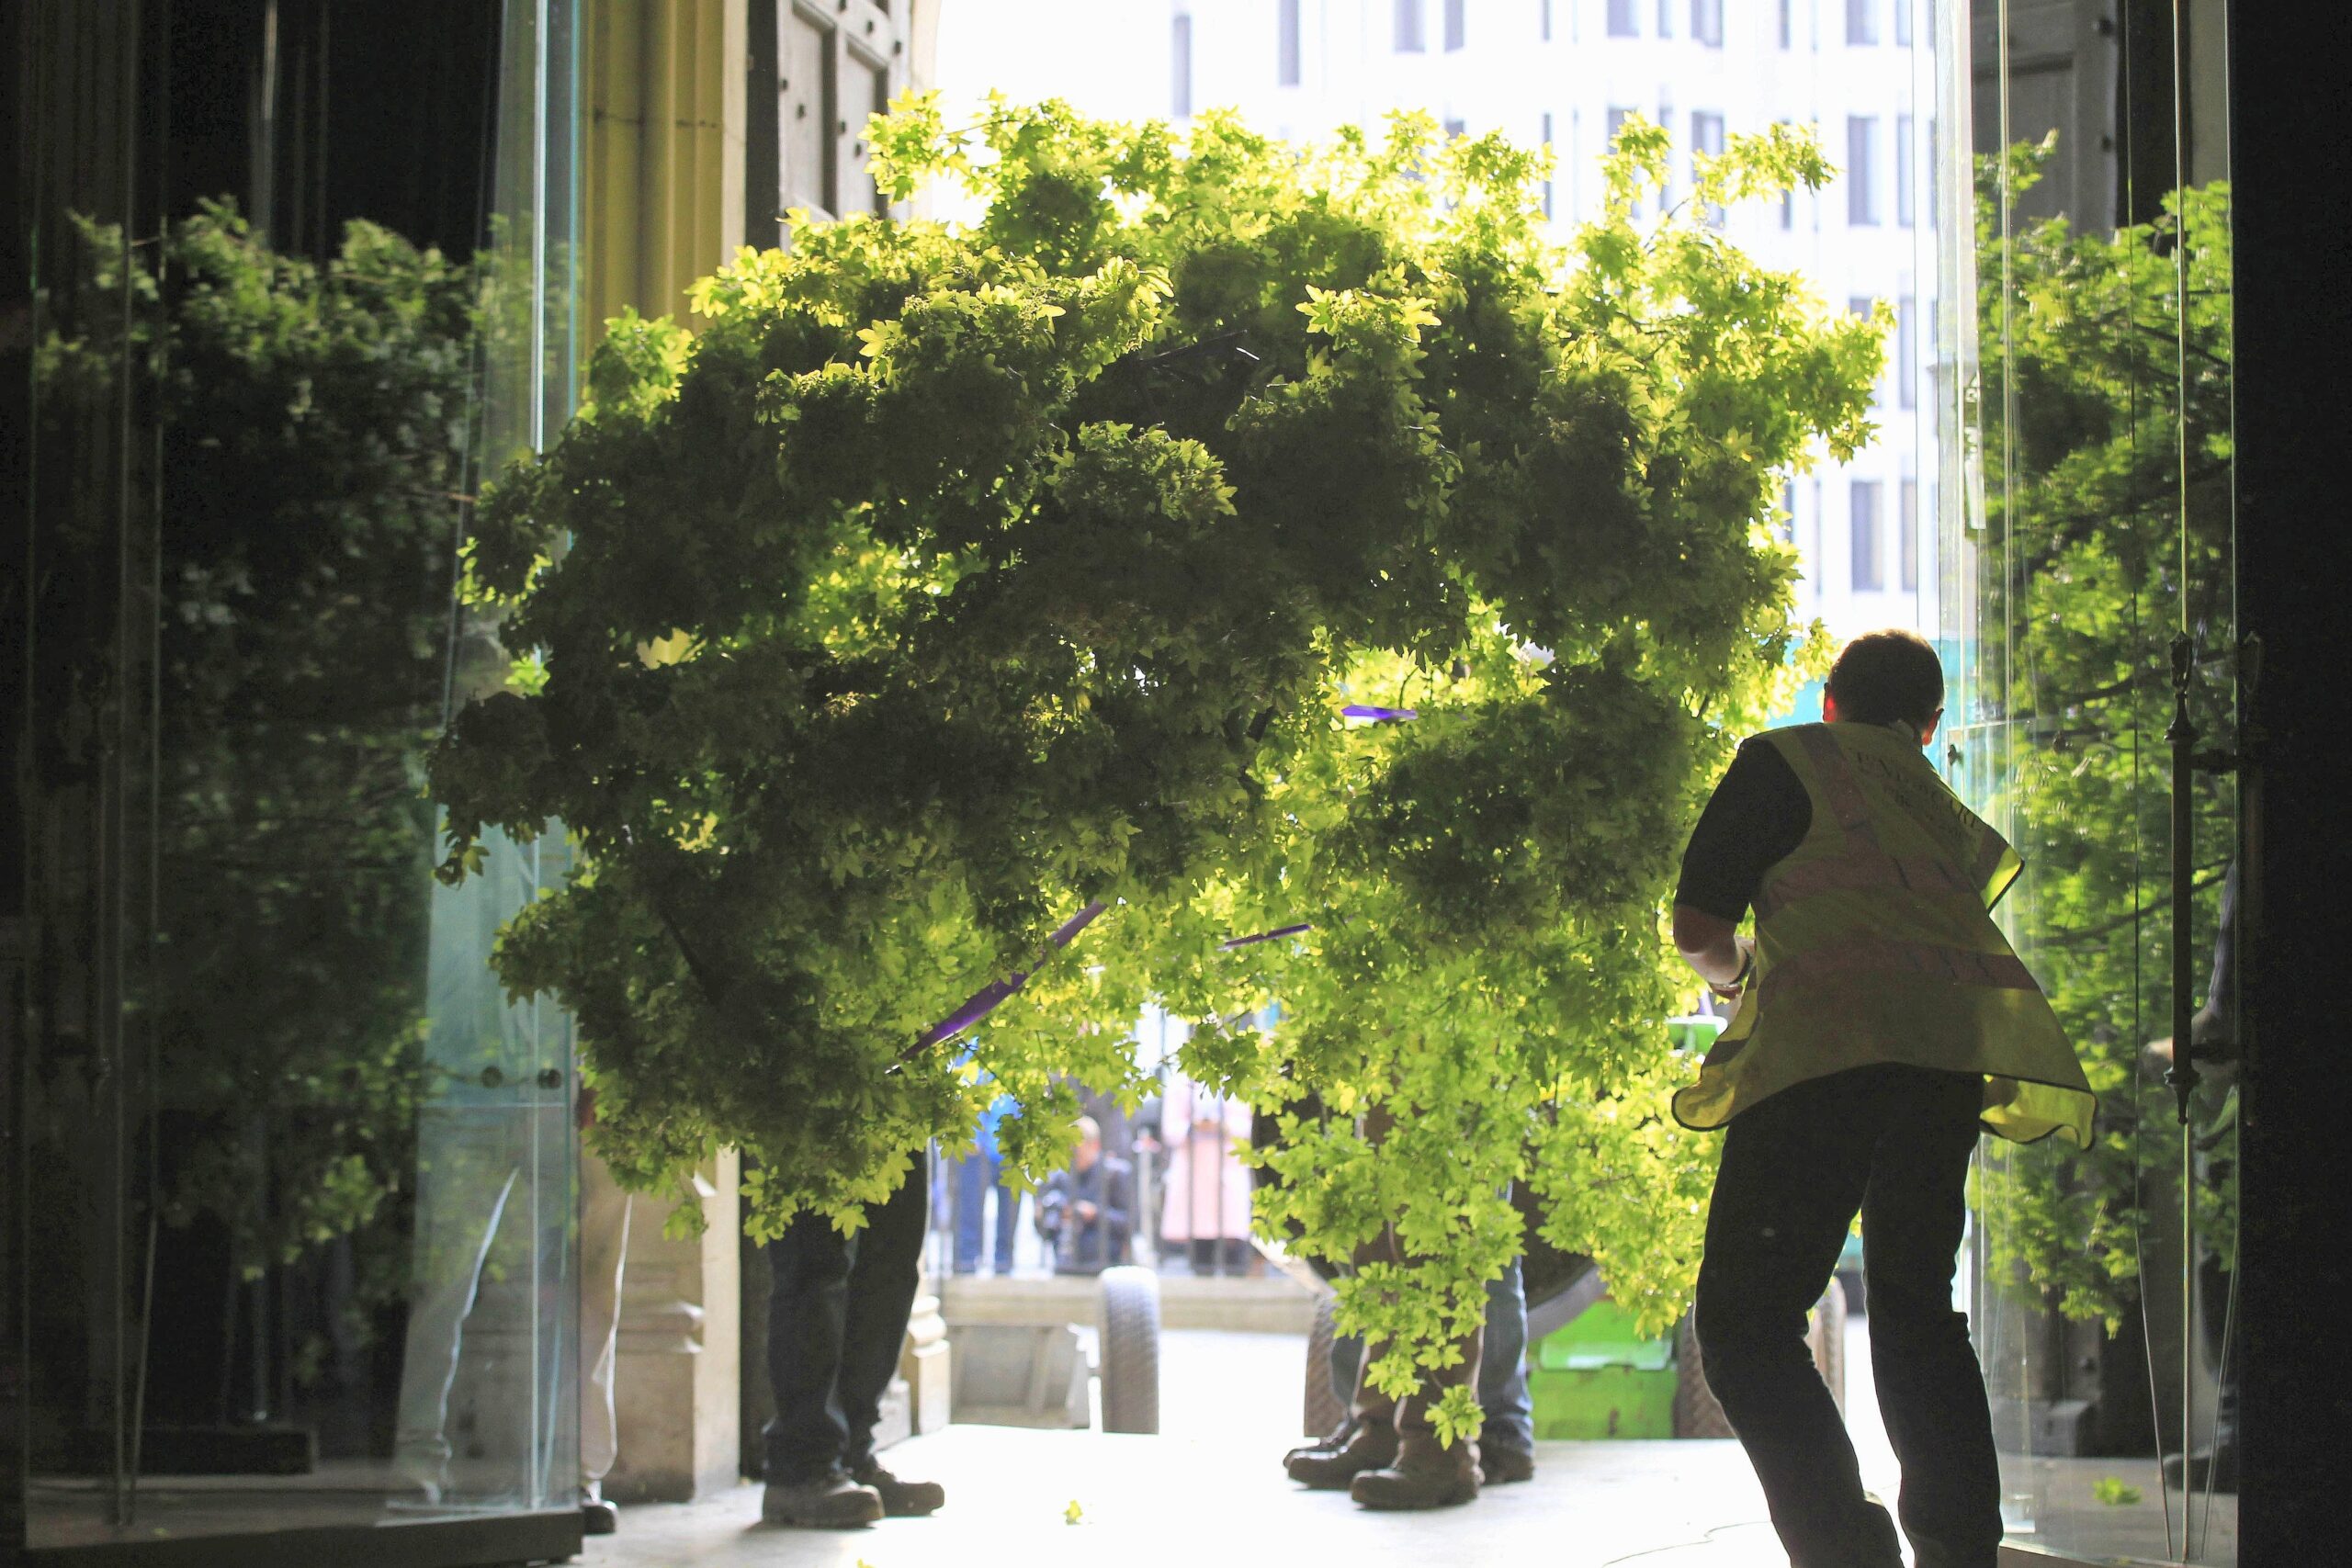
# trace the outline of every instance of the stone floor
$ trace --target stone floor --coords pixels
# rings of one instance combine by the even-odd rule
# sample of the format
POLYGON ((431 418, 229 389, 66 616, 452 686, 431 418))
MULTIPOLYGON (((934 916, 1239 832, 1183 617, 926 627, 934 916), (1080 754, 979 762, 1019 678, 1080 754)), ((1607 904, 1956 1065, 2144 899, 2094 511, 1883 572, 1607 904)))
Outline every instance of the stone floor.
MULTIPOLYGON (((588 1543, 585 1568, 959 1568, 973 1565, 1254 1568, 1267 1562, 1343 1562, 1350 1568, 1433 1568, 1537 1561, 1550 1568, 1786 1568, 1751 1472, 1736 1445, 1724 1441, 1543 1444, 1534 1483, 1487 1491, 1474 1506, 1429 1515, 1373 1515, 1354 1508, 1342 1495, 1306 1493, 1285 1481, 1275 1461, 1299 1427, 1303 1340, 1289 1335, 1170 1329, 1163 1337, 1162 1435, 1148 1438, 959 1426, 892 1450, 888 1461, 904 1474, 942 1481, 952 1499, 941 1516, 837 1534, 768 1529, 758 1525, 759 1489, 749 1486, 688 1506, 629 1508, 620 1536, 588 1543)), ((2172 1562, 2153 1461, 2051 1461, 2038 1501, 2041 1540, 2098 1555, 2132 1553, 2172 1562), (2144 1486, 2140 1499, 2123 1506, 2094 1503, 2092 1482, 2109 1475, 2144 1486)), ((1892 1498, 1898 1475, 1871 1393, 1867 1319, 1856 1319, 1849 1331, 1849 1420, 1868 1487, 1892 1498)), ((2234 1500, 2221 1498, 2196 1562, 2234 1561, 2234 1500)))
POLYGON ((1752 1475, 1736 1445, 1702 1441, 1544 1444, 1534 1483, 1491 1490, 1472 1506, 1427 1515, 1368 1515, 1341 1495, 1306 1493, 1283 1479, 1276 1461, 1298 1429, 1304 1344, 1295 1336, 1170 1330, 1163 1341, 1162 1435, 1138 1438, 957 1425, 892 1450, 888 1461, 901 1473, 942 1481, 952 1498, 942 1515, 838 1534, 767 1529, 757 1523, 759 1490, 750 1486, 687 1506, 630 1508, 619 1536, 588 1544, 587 1568, 711 1568, 738 1564, 782 1568, 930 1568, 934 1564, 1136 1565, 1334 1561, 1357 1568, 1433 1568, 1526 1559, 1533 1551, 1548 1568, 1782 1568, 1752 1475))

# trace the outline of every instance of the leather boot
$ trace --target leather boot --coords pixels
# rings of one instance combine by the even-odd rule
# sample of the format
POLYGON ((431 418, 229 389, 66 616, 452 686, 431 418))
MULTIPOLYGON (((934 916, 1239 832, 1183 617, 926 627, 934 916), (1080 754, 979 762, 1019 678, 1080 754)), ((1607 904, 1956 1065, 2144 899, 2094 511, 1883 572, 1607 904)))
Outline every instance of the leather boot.
POLYGON ((1359 1422, 1351 1414, 1331 1432, 1311 1442, 1297 1446, 1286 1451, 1283 1459, 1285 1469, 1294 1461, 1311 1454, 1329 1456, 1342 1449, 1358 1428, 1359 1422))
POLYGON ((1337 1449, 1295 1450, 1284 1464, 1289 1478, 1316 1489, 1346 1489, 1358 1475, 1395 1463, 1398 1453, 1398 1438, 1393 1426, 1385 1424, 1362 1424, 1337 1449))
POLYGON ((1419 1510, 1462 1505, 1476 1499, 1479 1489, 1476 1444, 1464 1439, 1450 1449, 1439 1448, 1433 1437, 1408 1433, 1400 1442, 1394 1465, 1358 1473, 1350 1486, 1351 1500, 1367 1508, 1381 1510, 1419 1510))
POLYGON ((871 1524, 885 1517, 882 1497, 871 1488, 860 1484, 838 1465, 812 1476, 788 1481, 769 1481, 763 1495, 763 1520, 771 1525, 810 1528, 852 1529, 871 1524))

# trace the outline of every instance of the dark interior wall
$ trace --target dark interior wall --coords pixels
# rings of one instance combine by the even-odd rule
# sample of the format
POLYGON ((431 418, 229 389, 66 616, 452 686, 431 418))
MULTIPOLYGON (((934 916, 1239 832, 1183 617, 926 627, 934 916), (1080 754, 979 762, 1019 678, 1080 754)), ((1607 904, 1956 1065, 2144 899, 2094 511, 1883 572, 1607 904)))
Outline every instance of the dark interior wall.
POLYGON ((480 230, 502 7, 487 0, 181 0, 173 9, 168 79, 170 206, 180 213, 202 197, 227 194, 266 226, 280 247, 317 254, 331 250, 346 221, 365 217, 452 254, 469 254, 480 230))
POLYGON ((2245 1367, 2241 1561, 2252 1568, 2342 1560, 2342 1455, 2352 1412, 2341 1322, 2352 1280, 2340 1224, 2352 1184, 2352 1148, 2341 1128, 2342 978, 2346 965, 2341 769, 2345 657, 2339 630, 2347 573, 2343 466, 2343 370, 2352 351, 2352 243, 2325 171, 2352 166, 2352 123, 2341 87, 2345 62, 2352 57, 2352 20, 2344 9, 2232 0, 2229 39, 2236 256, 2237 450, 2241 620, 2266 649, 2253 715, 2262 727, 2245 850, 2260 904, 2249 908, 2242 1173, 2245 1367))

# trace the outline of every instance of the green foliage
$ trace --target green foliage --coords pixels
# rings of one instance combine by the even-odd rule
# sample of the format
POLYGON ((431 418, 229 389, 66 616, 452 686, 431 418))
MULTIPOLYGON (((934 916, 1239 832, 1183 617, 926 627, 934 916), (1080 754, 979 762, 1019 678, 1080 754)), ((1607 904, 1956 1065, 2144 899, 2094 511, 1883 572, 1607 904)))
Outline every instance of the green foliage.
MULTIPOLYGON (((209 1214, 230 1229, 233 1266, 249 1280, 328 1240, 357 1235, 364 1295, 405 1272, 404 1239, 380 1218, 410 1181, 422 1077, 425 942, 434 837, 421 761, 439 724, 451 579, 452 491, 459 485, 475 314, 472 273, 371 224, 355 222, 325 267, 272 252, 225 203, 170 227, 128 280, 140 306, 126 341, 119 312, 90 312, 96 327, 39 345, 44 406, 63 411, 118 397, 128 367, 140 397, 155 397, 162 435, 156 762, 157 939, 149 1012, 159 1055, 154 1097, 165 1133, 160 1218, 175 1226, 209 1214)), ((110 299, 123 288, 119 231, 82 225, 83 290, 110 299)))
MULTIPOLYGON (((695 291, 701 331, 625 318, 595 361, 593 404, 542 459, 501 481, 469 566, 545 678, 470 708, 435 762, 457 876, 485 826, 527 834, 560 818, 582 851, 573 883, 514 922, 498 954, 506 983, 576 1008, 603 1113, 598 1141, 629 1182, 659 1187, 722 1144, 756 1155, 755 1235, 807 1207, 851 1225, 930 1137, 964 1145, 986 1097, 1009 1092, 1024 1110, 999 1133, 1009 1161, 1037 1170, 1063 1157, 1076 1081, 1138 1092, 1125 1034, 1148 998, 1200 1020, 1184 1070, 1284 1118, 1261 1224, 1340 1260, 1392 1224, 1411 1261, 1365 1269, 1344 1289, 1342 1325, 1396 1339, 1374 1375, 1391 1387, 1443 1355, 1519 1243, 1504 1184, 1532 1179, 1553 1199, 1555 1238, 1600 1257, 1621 1298, 1654 1328, 1686 1303, 1713 1147, 1664 1123, 1672 991, 1657 920, 1683 830, 1736 735, 1787 698, 1812 644, 1788 610, 1794 556, 1769 530, 1781 475, 1864 442, 1880 328, 1820 308, 1792 277, 1755 266, 1705 220, 1711 206, 1823 179, 1826 165, 1797 132, 1734 139, 1684 209, 1644 230, 1629 219, 1636 188, 1664 180, 1664 134, 1633 126, 1609 162, 1609 212, 1564 252, 1546 243, 1532 195, 1543 160, 1493 137, 1445 141, 1419 116, 1301 149, 1208 114, 1184 134, 1001 104, 959 134, 920 98, 872 130, 886 189, 954 176, 987 198, 970 229, 871 219, 796 226, 790 253, 749 254, 695 291), (984 1089, 922 1033, 983 984, 1035 970, 977 1037, 984 1089), (1057 960, 1045 934, 1091 899, 1110 909, 1057 960), (1270 1036, 1222 1025, 1276 996, 1286 1010, 1270 1036), (1349 721, 1348 702, 1418 708, 1409 725, 1349 721), (1227 951, 1225 939, 1305 921, 1311 933, 1227 951), (1355 1118, 1392 1122, 1375 1149, 1355 1118)), ((1466 1390, 1439 1413, 1450 1432, 1476 1423, 1466 1390)))
MULTIPOLYGON (((2001 232, 1997 203, 2004 165, 1984 159, 1978 182, 1979 327, 1990 561, 1984 624, 2013 626, 1997 697, 2016 734, 1995 804, 2014 812, 2030 875, 2014 898, 2018 934, 2101 1097, 2098 1144, 2083 1156, 2036 1148, 2013 1152, 2002 1179, 1979 1184, 1996 1269, 2018 1269, 2071 1316, 2119 1325, 2137 1293, 2138 1234, 2159 1224, 2149 1171, 2177 1163, 2174 1102, 2146 1046, 2171 1034, 2169 808, 2170 639, 2184 618, 2198 633, 2201 657, 2191 712, 2211 743, 2227 743, 2231 572, 2232 262, 2228 186, 2220 183, 2167 197, 2162 219, 2103 234, 2052 219, 2001 232), (2187 243, 2186 340, 2174 245, 2187 243)), ((2211 952, 2220 882, 2235 842, 2233 783, 2207 774, 2193 784, 2200 895, 2195 951, 2211 952)), ((2201 1228, 2226 1255, 2235 1210, 2228 1186, 2200 1191, 2201 1228)), ((2004 168, 2012 193, 2031 187, 2053 146, 2012 148, 2004 168)))

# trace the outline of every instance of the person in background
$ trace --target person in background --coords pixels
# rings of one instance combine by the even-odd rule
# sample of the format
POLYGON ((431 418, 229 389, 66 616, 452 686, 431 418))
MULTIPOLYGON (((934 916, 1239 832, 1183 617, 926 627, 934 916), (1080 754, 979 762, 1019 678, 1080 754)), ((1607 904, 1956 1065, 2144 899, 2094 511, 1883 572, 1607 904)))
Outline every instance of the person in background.
MULTIPOLYGON (((632 1195, 617 1185, 600 1160, 583 1147, 581 1155, 580 1295, 580 1400, 582 1498, 584 1533, 592 1535, 613 1534, 617 1527, 617 1508, 603 1495, 602 1483, 617 1460, 617 1426, 615 1401, 618 1315, 632 1212, 632 1195)), ((576 1125, 583 1134, 595 1122, 595 1090, 582 1082, 578 1088, 575 1107, 576 1125)))
POLYGON ((990 1191, 997 1197, 992 1254, 994 1273, 1001 1277, 1012 1274, 1022 1194, 1003 1181, 1001 1159, 996 1138, 999 1123, 1016 1108, 1010 1096, 999 1096, 978 1121, 973 1151, 955 1160, 954 1211, 955 1226, 953 1269, 956 1275, 977 1274, 983 1241, 987 1203, 990 1191))
POLYGON ((1102 1130, 1091 1116, 1081 1116, 1076 1124, 1079 1137, 1069 1169, 1053 1173, 1044 1187, 1038 1207, 1037 1228, 1053 1244, 1055 1273, 1065 1275, 1097 1275, 1105 1268, 1127 1263, 1135 1199, 1132 1169, 1126 1161, 1105 1155, 1102 1130))
POLYGON ((1193 1273, 1241 1272, 1249 1265, 1251 1180, 1241 1154, 1250 1146, 1252 1112, 1246 1101, 1215 1093, 1171 1070, 1162 1101, 1161 1141, 1168 1153, 1159 1237, 1168 1248, 1187 1250, 1193 1273))
POLYGON ((1702 979, 1737 1008, 1692 1084, 1674 1095, 1676 1119, 1695 1129, 1727 1128, 1707 1222, 1694 1318, 1707 1380, 1756 1470, 1779 1538, 1796 1568, 1901 1568, 1895 1521, 1862 1488, 1854 1448, 1805 1345, 1807 1310, 1825 1292, 1858 1210, 1862 1219, 1874 1378, 1887 1434, 1902 1467, 1901 1529, 1929 1568, 1995 1568, 2003 1533, 1999 1473, 1983 1373, 1952 1291, 1980 1127, 2020 1142, 2059 1134, 2086 1148, 2096 1102, 2060 1022, 1989 913, 2022 867, 2013 849, 1953 795, 1927 759, 1944 709, 1939 655, 1914 632, 1889 630, 1860 636, 1840 651, 1827 677, 1823 722, 1774 729, 1747 740, 1714 791, 1687 846, 1671 918, 1675 945, 1702 979), (1758 914, 1752 941, 1736 929, 1751 907, 1758 914))

